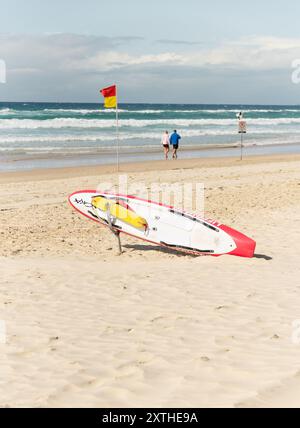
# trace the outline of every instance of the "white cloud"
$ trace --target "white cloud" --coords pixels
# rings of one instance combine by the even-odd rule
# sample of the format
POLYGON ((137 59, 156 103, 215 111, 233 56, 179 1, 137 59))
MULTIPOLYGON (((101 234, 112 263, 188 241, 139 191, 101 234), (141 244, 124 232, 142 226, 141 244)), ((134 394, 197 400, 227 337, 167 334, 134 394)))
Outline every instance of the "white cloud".
POLYGON ((11 64, 10 70, 14 72, 21 70, 50 70, 54 69, 64 71, 78 70, 96 72, 107 71, 124 67, 139 65, 170 65, 200 67, 205 67, 209 65, 239 68, 247 67, 261 69, 284 67, 291 62, 291 60, 300 55, 300 39, 295 39, 253 36, 234 41, 225 42, 214 48, 204 49, 195 46, 194 51, 185 52, 184 48, 179 52, 137 53, 131 52, 130 43, 134 40, 140 40, 136 37, 116 38, 99 37, 70 34, 52 34, 39 36, 0 35, 0 55, 6 62, 11 64))
POLYGON ((195 48, 194 52, 166 52, 155 54, 140 55, 134 54, 129 54, 122 51, 111 51, 92 55, 86 62, 82 61, 77 63, 77 67, 84 69, 91 68, 106 70, 106 71, 129 66, 140 65, 148 66, 159 65, 188 66, 201 68, 211 66, 220 67, 224 67, 243 70, 247 69, 251 70, 284 69, 288 69, 292 60, 300 55, 300 39, 286 39, 270 37, 251 37, 235 41, 225 42, 214 48, 208 49, 195 48))
POLYGON ((300 39, 294 38, 285 38, 265 36, 250 36, 250 37, 239 39, 241 40, 230 42, 233 44, 244 46, 253 46, 259 48, 263 47, 264 50, 271 50, 278 49, 282 50, 295 49, 300 49, 300 39))
POLYGON ((161 53, 162 54, 142 55, 131 55, 123 52, 109 51, 107 52, 100 52, 89 58, 83 58, 79 60, 75 60, 73 63, 69 63, 68 66, 70 69, 75 68, 79 70, 107 71, 120 69, 120 68, 138 65, 174 65, 185 64, 185 57, 171 52, 161 53))
POLYGON ((198 64, 205 63, 217 66, 230 66, 236 69, 260 70, 289 68, 292 60, 300 55, 300 39, 279 38, 271 37, 257 37, 254 36, 234 41, 227 42, 211 50, 205 52, 195 57, 198 64))
POLYGON ((187 51, 184 46, 177 45, 173 52, 171 47, 165 52, 163 44, 151 45, 147 50, 147 44, 140 38, 134 36, 113 38, 71 34, 19 35, 0 35, 0 57, 7 63, 7 74, 10 85, 1 85, 9 94, 14 92, 23 98, 35 93, 46 98, 48 93, 57 98, 67 93, 78 94, 86 93, 97 85, 106 84, 112 80, 125 82, 129 89, 143 88, 147 85, 149 91, 155 88, 165 92, 174 90, 174 85, 184 81, 186 86, 198 83, 213 87, 216 81, 224 86, 221 78, 225 71, 231 70, 231 80, 235 76, 240 76, 246 72, 248 81, 252 84, 254 79, 252 71, 262 74, 266 72, 290 73, 291 62, 300 56, 300 39, 280 38, 265 36, 253 36, 231 41, 225 41, 214 47, 206 48, 197 44, 187 51))

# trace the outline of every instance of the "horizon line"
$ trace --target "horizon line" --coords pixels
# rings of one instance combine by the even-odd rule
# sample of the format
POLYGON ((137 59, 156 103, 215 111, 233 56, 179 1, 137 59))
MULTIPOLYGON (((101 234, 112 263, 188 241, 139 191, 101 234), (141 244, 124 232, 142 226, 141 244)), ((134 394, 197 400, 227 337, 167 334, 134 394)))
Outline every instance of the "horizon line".
MULTIPOLYGON (((130 104, 139 105, 178 105, 193 105, 197 106, 201 105, 210 106, 266 106, 300 106, 300 104, 289 104, 271 103, 273 104, 268 103, 264 104, 265 103, 194 103, 196 102, 189 103, 183 102, 185 103, 171 103, 165 102, 161 103, 157 102, 122 102, 118 104, 119 106, 124 105, 132 105, 130 104)), ((102 102, 88 101, 1 101, 0 99, 0 104, 10 104, 8 103, 15 104, 93 104, 102 106, 103 104, 102 102)))

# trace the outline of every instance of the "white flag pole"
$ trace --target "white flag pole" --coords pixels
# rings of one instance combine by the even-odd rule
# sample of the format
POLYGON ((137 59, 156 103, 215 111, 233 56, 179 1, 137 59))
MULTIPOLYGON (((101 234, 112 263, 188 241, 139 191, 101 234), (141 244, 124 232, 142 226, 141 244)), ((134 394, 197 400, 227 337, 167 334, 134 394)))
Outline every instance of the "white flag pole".
POLYGON ((116 135, 117 153, 117 172, 119 172, 119 118, 118 105, 118 101, 117 84, 116 87, 116 135))

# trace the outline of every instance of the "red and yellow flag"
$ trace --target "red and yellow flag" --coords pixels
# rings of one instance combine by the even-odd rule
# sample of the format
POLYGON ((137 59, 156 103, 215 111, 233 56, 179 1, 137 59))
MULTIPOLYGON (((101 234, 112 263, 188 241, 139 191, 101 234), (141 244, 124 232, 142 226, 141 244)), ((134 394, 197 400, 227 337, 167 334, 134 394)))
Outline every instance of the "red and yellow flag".
POLYGON ((116 85, 101 89, 100 92, 103 95, 104 99, 104 107, 107 108, 116 108, 117 106, 117 92, 116 85))

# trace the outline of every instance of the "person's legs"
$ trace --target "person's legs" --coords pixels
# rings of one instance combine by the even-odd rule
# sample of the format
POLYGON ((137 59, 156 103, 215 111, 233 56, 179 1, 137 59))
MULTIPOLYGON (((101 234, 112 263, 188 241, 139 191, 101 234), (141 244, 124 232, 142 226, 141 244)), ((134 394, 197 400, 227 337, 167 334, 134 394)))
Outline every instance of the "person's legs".
POLYGON ((173 159, 177 159, 177 155, 178 145, 173 145, 173 157, 172 155, 173 159))
POLYGON ((164 146, 165 159, 168 160, 169 147, 168 146, 164 146))

